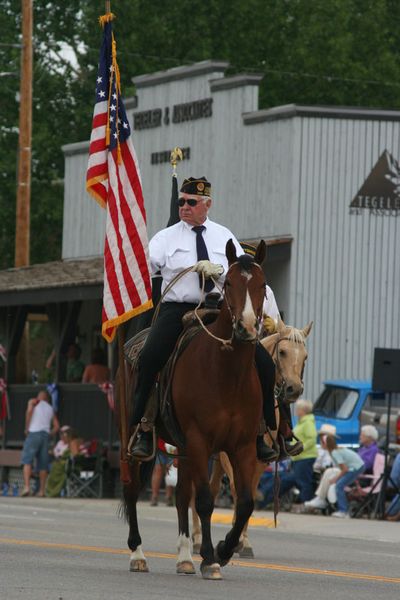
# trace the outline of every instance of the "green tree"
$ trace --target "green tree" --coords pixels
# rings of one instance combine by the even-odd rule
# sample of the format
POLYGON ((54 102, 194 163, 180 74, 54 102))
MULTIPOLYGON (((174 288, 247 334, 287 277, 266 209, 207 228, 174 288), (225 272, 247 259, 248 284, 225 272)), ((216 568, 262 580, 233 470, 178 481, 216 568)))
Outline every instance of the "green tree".
MULTIPOLYGON (((134 94, 132 78, 136 75, 212 58, 230 61, 230 72, 251 71, 263 73, 264 77, 260 90, 261 108, 290 103, 363 106, 387 108, 398 108, 400 104, 400 5, 397 0, 167 0, 113 0, 111 9, 118 15, 114 23, 124 96, 134 94)), ((98 17, 104 10, 104 2, 34 0, 34 63, 31 236, 31 262, 59 259, 61 247, 64 159, 61 148, 63 144, 89 139, 96 71, 101 37, 98 17), (66 61, 62 52, 66 45, 75 52, 76 62, 66 61)), ((14 246, 17 147, 18 143, 18 109, 21 3, 16 0, 2 0, 0 19, 2 38, 0 46, 0 72, 11 72, 15 75, 1 78, 0 128, 1 151, 0 158, 0 268, 13 266, 14 246)))

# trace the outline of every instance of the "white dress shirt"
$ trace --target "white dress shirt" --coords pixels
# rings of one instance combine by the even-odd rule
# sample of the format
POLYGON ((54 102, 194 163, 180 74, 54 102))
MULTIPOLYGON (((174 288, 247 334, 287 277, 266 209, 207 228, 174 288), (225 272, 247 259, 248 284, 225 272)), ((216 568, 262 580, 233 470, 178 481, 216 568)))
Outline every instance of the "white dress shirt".
MULTIPOLYGON (((197 263, 196 234, 192 229, 193 226, 181 221, 176 224, 160 231, 149 241, 149 251, 152 276, 159 270, 163 279, 162 292, 175 276, 185 269, 197 263)), ((243 250, 234 235, 227 228, 216 223, 207 218, 203 224, 205 228, 202 234, 206 245, 210 262, 223 265, 224 271, 218 282, 222 288, 228 267, 228 263, 225 252, 227 242, 232 239, 236 247, 238 255, 244 254, 243 250)), ((163 302, 179 302, 198 303, 201 298, 201 290, 199 286, 199 277, 197 273, 188 273, 177 282, 164 298, 163 302)), ((219 291, 214 287, 213 292, 219 291)))
MULTIPOLYGON (((159 270, 163 279, 162 293, 167 285, 185 268, 193 266, 197 262, 196 233, 192 230, 192 226, 183 221, 180 221, 174 225, 164 229, 155 234, 149 243, 150 264, 153 277, 159 270)), ((212 221, 208 217, 203 224, 205 228, 202 233, 207 249, 210 262, 223 265, 224 272, 217 282, 222 289, 228 266, 228 261, 225 254, 227 242, 232 239, 235 245, 238 256, 244 254, 242 247, 231 231, 225 227, 212 221)), ((197 273, 188 273, 180 279, 164 297, 163 302, 177 302, 198 303, 201 298, 201 290, 199 284, 199 277, 197 273)), ((279 312, 274 295, 270 287, 266 285, 266 299, 264 303, 263 312, 274 319, 278 319, 279 312)), ((218 288, 214 287, 212 292, 219 292, 218 288)))
POLYGON ((263 309, 263 313, 268 316, 274 319, 276 323, 280 317, 279 311, 274 294, 271 288, 267 284, 266 289, 266 298, 264 302, 263 309))

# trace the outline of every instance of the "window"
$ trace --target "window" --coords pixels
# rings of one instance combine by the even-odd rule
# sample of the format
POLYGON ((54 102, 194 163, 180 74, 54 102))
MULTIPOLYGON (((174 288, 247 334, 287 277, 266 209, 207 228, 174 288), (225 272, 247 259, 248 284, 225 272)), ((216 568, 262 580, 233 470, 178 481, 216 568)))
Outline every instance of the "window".
POLYGON ((316 402, 313 410, 314 414, 321 415, 332 418, 346 419, 350 417, 357 403, 359 395, 357 391, 345 388, 327 386, 316 402))
MULTIPOLYGON (((368 395, 363 409, 368 409, 372 410, 377 409, 387 409, 388 405, 388 394, 380 392, 373 392, 368 395)), ((391 405, 393 409, 399 409, 400 405, 400 394, 396 393, 392 393, 392 398, 391 405)))

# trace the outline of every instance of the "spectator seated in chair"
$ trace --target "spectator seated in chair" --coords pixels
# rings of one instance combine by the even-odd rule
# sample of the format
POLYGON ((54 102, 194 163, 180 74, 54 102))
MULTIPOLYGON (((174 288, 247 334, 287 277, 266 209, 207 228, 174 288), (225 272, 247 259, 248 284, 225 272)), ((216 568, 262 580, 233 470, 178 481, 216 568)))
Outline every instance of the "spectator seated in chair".
POLYGON ((379 451, 378 447, 377 442, 379 436, 378 431, 375 426, 371 425, 365 425, 361 427, 360 436, 360 448, 358 449, 358 453, 365 465, 365 474, 372 474, 376 455, 379 451))
POLYGON ((346 496, 345 487, 352 483, 364 472, 365 468, 364 463, 358 454, 348 448, 338 448, 336 441, 336 435, 330 434, 323 434, 321 437, 321 447, 328 450, 335 465, 334 469, 327 469, 324 474, 316 491, 316 495, 312 500, 305 502, 305 508, 317 508, 322 509, 327 506, 327 498, 330 486, 335 484, 337 497, 338 509, 331 516, 338 517, 348 517, 348 501, 346 496))
POLYGON ((47 480, 46 491, 46 496, 51 497, 60 497, 61 491, 65 488, 67 476, 66 471, 66 465, 71 457, 82 456, 87 456, 88 452, 85 444, 76 431, 65 424, 60 431, 61 437, 54 449, 54 460, 51 465, 49 476, 47 480))

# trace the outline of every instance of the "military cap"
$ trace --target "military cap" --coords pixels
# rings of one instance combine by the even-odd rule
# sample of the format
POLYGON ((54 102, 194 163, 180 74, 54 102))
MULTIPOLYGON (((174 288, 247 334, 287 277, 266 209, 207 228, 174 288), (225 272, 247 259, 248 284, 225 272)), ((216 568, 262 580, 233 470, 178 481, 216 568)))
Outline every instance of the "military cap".
POLYGON ((254 258, 256 251, 256 247, 246 242, 240 242, 240 244, 245 253, 253 257, 254 258))
POLYGON ((184 180, 181 186, 180 191, 183 193, 194 195, 206 196, 211 197, 211 185, 205 177, 197 178, 190 177, 190 178, 184 180))

